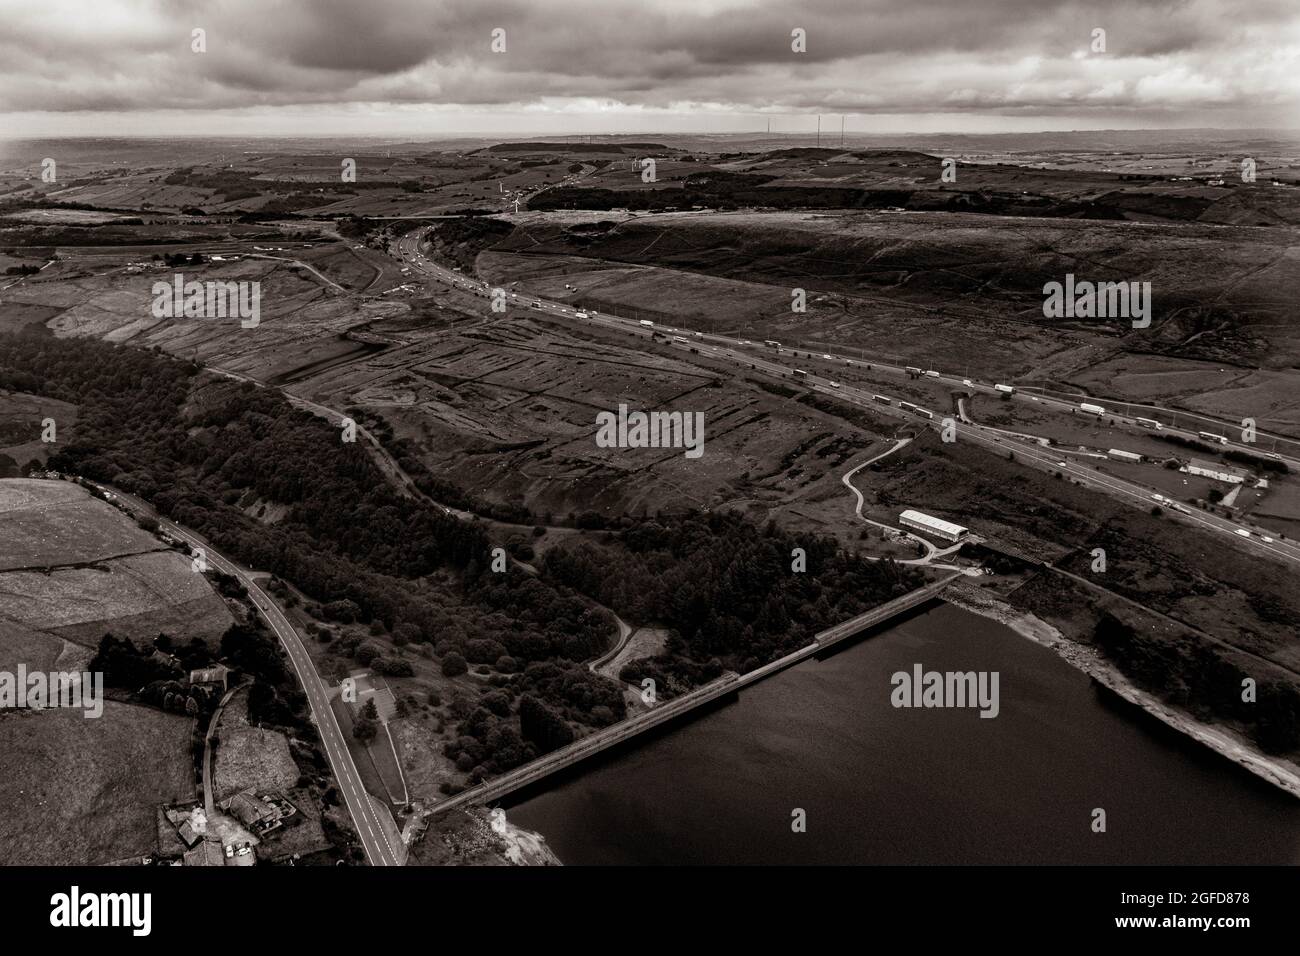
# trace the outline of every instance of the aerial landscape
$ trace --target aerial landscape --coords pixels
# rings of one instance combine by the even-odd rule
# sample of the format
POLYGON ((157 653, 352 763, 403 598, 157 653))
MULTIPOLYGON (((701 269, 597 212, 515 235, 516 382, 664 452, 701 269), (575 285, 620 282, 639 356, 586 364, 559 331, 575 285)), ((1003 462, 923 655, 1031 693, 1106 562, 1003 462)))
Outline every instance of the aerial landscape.
MULTIPOLYGON (((664 5, 381 3, 368 15, 336 3, 173 9, 114 0, 96 35, 14 7, 0 33, 0 640, 0 865, 150 869, 144 888, 166 886, 164 867, 516 867, 834 865, 1271 867, 1300 865, 1300 91, 1300 26, 1284 4, 997 4, 816 3, 794 10, 763 0, 664 5)), ((50 924, 89 926, 74 884, 50 924)), ((1099 920, 1155 912, 1115 901, 1099 920)), ((1251 926, 1242 898, 1221 916, 1251 926)), ((1171 889, 1238 891, 1225 880, 1171 889)), ((1172 887, 1134 878, 1133 894, 1172 887)))

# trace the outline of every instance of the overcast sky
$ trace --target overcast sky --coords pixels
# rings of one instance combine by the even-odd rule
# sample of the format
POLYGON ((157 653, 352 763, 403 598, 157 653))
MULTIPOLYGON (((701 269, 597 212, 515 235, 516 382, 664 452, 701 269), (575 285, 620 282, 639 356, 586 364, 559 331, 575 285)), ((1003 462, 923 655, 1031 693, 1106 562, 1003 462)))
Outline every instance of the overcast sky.
POLYGON ((704 131, 813 129, 819 112, 855 131, 971 131, 1198 126, 1300 127, 1300 0, 1194 0, 1075 3, 1046 0, 284 0, 0 0, 0 134, 8 136, 135 134, 389 134, 704 131), (791 51, 793 29, 806 30, 807 53, 791 51), (1104 28, 1106 53, 1092 52, 1093 29, 1104 28), (505 53, 492 52, 492 30, 505 30, 505 53), (194 28, 205 30, 206 52, 192 52, 194 28))

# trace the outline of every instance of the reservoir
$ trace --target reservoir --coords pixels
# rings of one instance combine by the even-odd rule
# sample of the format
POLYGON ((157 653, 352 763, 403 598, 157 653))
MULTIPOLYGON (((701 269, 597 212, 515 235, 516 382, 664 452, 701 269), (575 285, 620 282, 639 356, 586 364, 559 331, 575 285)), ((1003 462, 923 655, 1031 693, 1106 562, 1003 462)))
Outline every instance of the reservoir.
POLYGON ((1300 802, 1106 692, 1055 654, 995 621, 947 604, 938 604, 821 659, 803 661, 692 717, 580 765, 506 806, 510 822, 541 833, 565 864, 957 864, 1004 863, 1251 864, 1300 863, 1300 802), (978 709, 893 708, 891 675, 919 664, 927 671, 998 671, 1000 710, 993 719, 980 719, 978 709), (792 832, 792 811, 806 813, 806 832, 792 832), (1092 832, 1095 808, 1105 810, 1106 832, 1092 832))

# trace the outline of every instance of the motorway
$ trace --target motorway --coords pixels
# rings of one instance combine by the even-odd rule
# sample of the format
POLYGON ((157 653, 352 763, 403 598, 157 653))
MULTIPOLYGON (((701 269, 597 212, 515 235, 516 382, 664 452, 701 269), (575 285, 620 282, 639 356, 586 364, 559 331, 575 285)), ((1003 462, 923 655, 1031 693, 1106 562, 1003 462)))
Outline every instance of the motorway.
MULTIPOLYGON (((1010 451, 1018 463, 1049 473, 1061 472, 1082 485, 1145 511, 1158 504, 1170 517, 1231 538, 1236 542, 1285 561, 1300 563, 1300 543, 1281 540, 1277 534, 1206 511, 1194 510, 1157 497, 1151 488, 1099 472, 1065 458, 1039 437, 953 420, 953 433, 1006 457, 1010 451)), ((797 368, 772 360, 783 353, 742 339, 658 326, 649 327, 631 319, 612 316, 506 289, 508 306, 558 318, 573 320, 648 339, 657 334, 668 337, 667 346, 688 351, 695 348, 702 356, 725 360, 784 379, 796 378, 797 368)), ((914 424, 943 431, 943 416, 938 414, 932 419, 901 409, 891 397, 888 405, 873 399, 873 392, 831 380, 806 370, 798 378, 811 389, 833 399, 902 418, 914 424)), ((489 299, 495 290, 489 284, 467 277, 428 258, 419 247, 421 228, 405 233, 394 246, 394 251, 425 278, 489 299)), ((993 387, 939 372, 926 377, 951 387, 1000 395, 993 387)), ((822 355, 843 365, 908 373, 905 367, 822 355)), ((1061 400, 1025 396, 1022 400, 1075 407, 1061 400)), ((1300 460, 1283 458, 1288 465, 1300 468, 1300 460)), ((1106 415, 1124 422, 1122 416, 1106 415)), ((1260 453, 1247 446, 1243 450, 1260 453)))
POLYGON ((404 865, 406 850, 390 817, 386 827, 382 816, 390 812, 380 805, 366 791, 331 707, 329 690, 318 674, 295 629, 272 598, 264 592, 249 573, 217 552, 199 536, 163 518, 149 505, 139 498, 108 486, 92 483, 96 488, 120 502, 136 516, 148 515, 157 518, 163 531, 195 548, 202 548, 207 561, 219 571, 237 578, 247 590, 250 598, 284 647, 307 697, 313 721, 316 725, 330 765, 371 865, 404 865))

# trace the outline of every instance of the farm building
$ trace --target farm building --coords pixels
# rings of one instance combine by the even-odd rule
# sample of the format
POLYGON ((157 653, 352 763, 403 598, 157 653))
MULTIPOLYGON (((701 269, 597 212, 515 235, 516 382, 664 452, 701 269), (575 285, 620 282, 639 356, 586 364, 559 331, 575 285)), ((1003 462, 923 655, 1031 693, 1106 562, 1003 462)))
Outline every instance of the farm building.
POLYGON ((905 510, 900 514, 899 521, 903 526, 935 536, 947 541, 956 543, 967 535, 968 529, 950 522, 913 510, 905 510))
POLYGON ((1231 484, 1239 484, 1244 482, 1245 473, 1232 467, 1201 459, 1193 458, 1180 470, 1188 474, 1205 477, 1231 484))
POLYGON ((224 866, 224 861, 222 848, 219 843, 206 841, 183 854, 184 866, 224 866))
POLYGON ((1140 454, 1113 448, 1108 450, 1107 455, 1111 459, 1130 462, 1140 462, 1144 460, 1144 456, 1140 454))
POLYGON ((220 663, 209 668, 195 670, 190 673, 189 681, 192 686, 207 685, 219 685, 223 693, 227 689, 227 685, 230 668, 220 663))
POLYGON ((178 831, 180 837, 188 849, 193 849, 203 837, 194 830, 189 820, 186 820, 181 826, 178 831))

